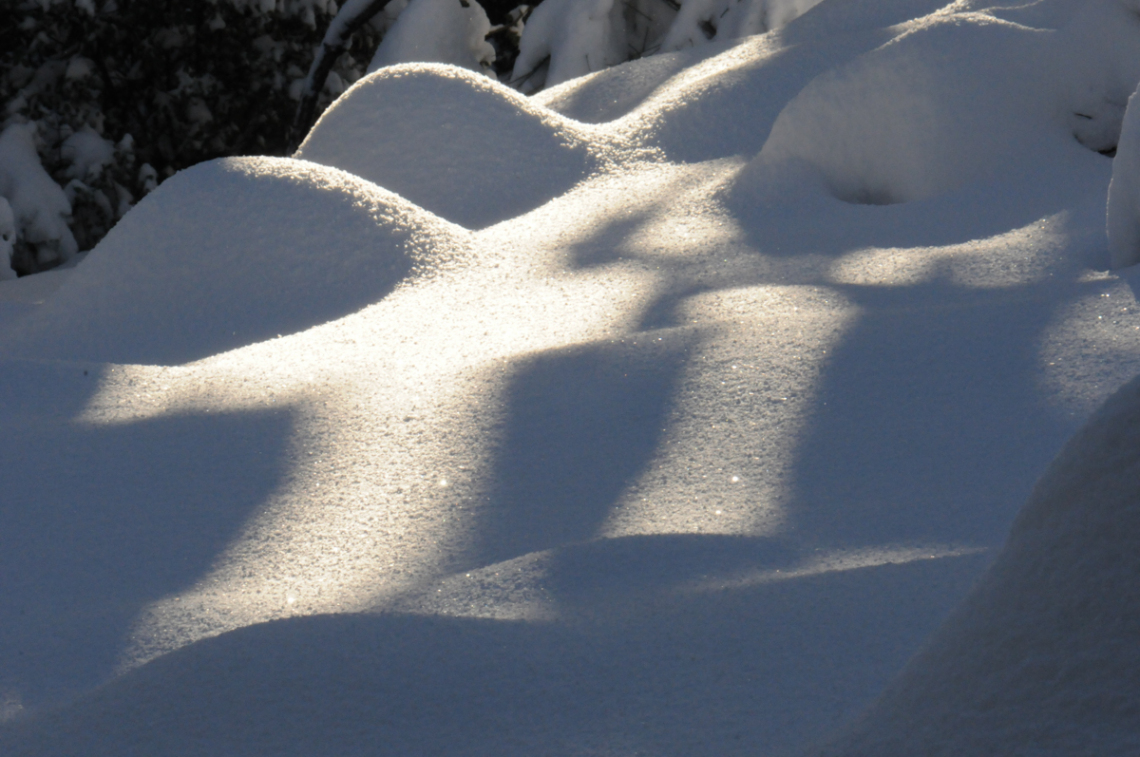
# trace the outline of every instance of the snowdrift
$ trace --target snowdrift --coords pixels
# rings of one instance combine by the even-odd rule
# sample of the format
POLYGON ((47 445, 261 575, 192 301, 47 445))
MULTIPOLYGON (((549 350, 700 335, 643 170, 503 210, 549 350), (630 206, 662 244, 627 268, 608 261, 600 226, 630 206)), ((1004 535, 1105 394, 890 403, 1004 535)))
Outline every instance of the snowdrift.
POLYGON ((1140 745, 1136 724, 1140 711, 1135 682, 1140 674, 1140 581, 1140 380, 1134 380, 1110 399, 1069 443, 1047 470, 1017 518, 1004 549, 970 595, 849 735, 824 753, 848 755, 961 754, 1132 754, 1140 745))
POLYGON ((0 753, 5 755, 368 754, 580 755, 1057 753, 1133 754, 1137 746, 1137 481, 1140 399, 1140 369, 1140 316, 1132 261, 1135 149, 1135 4, 1121 1, 1005 3, 825 0, 778 29, 731 45, 717 42, 644 59, 566 82, 531 101, 469 70, 423 63, 383 68, 357 83, 318 123, 294 159, 242 158, 204 164, 166 181, 73 270, 0 284, 0 661, 0 753))
POLYGON ((358 83, 324 113, 297 152, 296 157, 346 170, 384 187, 454 223, 476 230, 524 213, 567 191, 599 164, 586 128, 531 105, 525 98, 479 74, 455 68, 430 65, 407 65, 383 69, 358 83))
POLYGON ((465 244, 465 232, 357 176, 298 161, 264 158, 214 160, 183 172, 140 203, 64 286, 64 291, 21 327, 13 342, 15 351, 30 355, 106 362, 178 364, 303 329, 355 311, 381 299, 403 280, 432 268, 440 254, 459 255, 465 244))

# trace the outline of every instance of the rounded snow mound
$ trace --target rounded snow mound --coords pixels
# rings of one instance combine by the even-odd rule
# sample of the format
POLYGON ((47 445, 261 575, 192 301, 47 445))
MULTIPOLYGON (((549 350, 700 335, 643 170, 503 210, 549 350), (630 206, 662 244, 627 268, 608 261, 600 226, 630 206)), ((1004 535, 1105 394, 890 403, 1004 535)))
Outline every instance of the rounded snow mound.
POLYGON ((124 363, 180 364, 336 319, 380 300, 405 278, 465 249, 467 232, 358 177, 320 165, 282 158, 230 158, 199 164, 172 177, 131 210, 79 266, 59 292, 16 330, 14 351, 42 356, 124 363))
POLYGON ((323 114, 296 153, 296 157, 346 170, 393 191, 440 216, 470 229, 482 228, 525 213, 566 192, 598 165, 580 125, 529 102, 524 96, 482 75, 457 67, 432 64, 407 64, 384 68, 360 80, 323 114))
POLYGON ((1048 55, 1050 33, 979 14, 930 16, 890 42, 814 79, 781 112, 755 162, 760 167, 799 163, 813 167, 836 198, 860 204, 887 204, 920 200, 948 192, 969 181, 986 178, 1025 160, 1026 155, 1056 154, 1058 143, 1073 142, 1056 113, 1058 96, 1050 92, 1054 58, 1048 55))
POLYGON ((977 587, 859 723, 846 736, 823 752, 828 755, 891 757, 897 755, 1140 755, 1140 700, 1135 689, 1140 677, 1140 378, 1136 378, 1108 401, 1050 465, 1014 524, 1005 548, 977 587))

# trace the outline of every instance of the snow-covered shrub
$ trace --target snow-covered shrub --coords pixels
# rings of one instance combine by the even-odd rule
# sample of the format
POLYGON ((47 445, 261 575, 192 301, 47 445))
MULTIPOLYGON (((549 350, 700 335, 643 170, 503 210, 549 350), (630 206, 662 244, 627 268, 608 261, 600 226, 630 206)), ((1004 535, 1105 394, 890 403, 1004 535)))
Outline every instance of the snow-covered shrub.
POLYGON ((15 273, 11 266, 11 258, 14 251, 14 246, 16 238, 16 226, 15 215, 8 201, 0 196, 0 279, 9 279, 15 277, 15 273))
POLYGON ((399 16, 383 38, 369 66, 369 73, 382 66, 403 62, 430 62, 447 63, 474 70, 489 70, 495 58, 495 50, 486 39, 492 28, 486 13, 478 3, 453 0, 413 0, 399 16))
POLYGON ((1057 79, 1067 98, 1071 130, 1078 141, 1090 149, 1110 155, 1115 151, 1126 104, 1140 77, 1140 0, 1086 0, 1075 13, 1071 23, 1059 30, 1060 64, 1057 79))
POLYGON ((765 32, 783 25, 815 6, 821 0, 545 0, 533 13, 522 34, 511 81, 525 92, 532 92, 609 66, 655 53, 676 50, 716 40, 733 39, 765 32))
POLYGON ((818 4, 822 0, 683 0, 676 19, 659 46, 664 52, 702 44, 713 39, 732 39, 766 32, 784 25, 796 17, 818 4))
POLYGON ((5 198, 17 233, 8 256, 12 269, 25 268, 47 260, 67 259, 77 251, 77 244, 66 222, 71 212, 72 206, 63 190, 42 167, 36 150, 35 137, 35 125, 14 123, 7 126, 0 134, 0 197, 5 198), (31 257, 33 247, 39 260, 31 257))
MULTIPOLYGON (((19 237, 14 260, 17 271, 26 273, 52 266, 75 251, 93 246, 131 205, 163 179, 183 167, 224 155, 284 153, 287 147, 300 88, 324 27, 339 6, 332 0, 213 0, 185 3, 145 0, 10 0, 0 4, 0 127, 10 154, 20 142, 20 180, 12 179, 14 163, 4 160, 0 191, 15 211, 19 237), (27 144, 33 144, 39 172, 28 165, 27 144), (39 186, 39 204, 28 203, 30 184, 39 186), (48 176, 58 191, 48 191, 42 177, 48 176)), ((361 74, 379 36, 371 27, 354 39, 352 48, 338 59, 322 95, 325 105, 361 74)))

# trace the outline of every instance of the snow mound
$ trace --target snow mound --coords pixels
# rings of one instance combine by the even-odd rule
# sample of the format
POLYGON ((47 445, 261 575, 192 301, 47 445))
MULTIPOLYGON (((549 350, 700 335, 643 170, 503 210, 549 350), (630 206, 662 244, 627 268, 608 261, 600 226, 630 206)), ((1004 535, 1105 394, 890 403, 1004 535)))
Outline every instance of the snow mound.
POLYGON ((986 180, 1057 160, 1076 145, 1110 155, 1120 134, 1124 103, 1140 78, 1140 19, 1133 0, 1095 0, 1082 4, 1044 1, 1027 5, 974 12, 970 8, 981 3, 957 3, 897 27, 901 33, 889 42, 817 77, 783 109, 756 161, 755 173, 787 173, 787 165, 807 166, 837 199, 860 204, 893 204, 943 195, 969 182, 986 180))
POLYGON ((391 190, 442 217, 469 228, 481 228, 527 212, 568 191, 597 164, 580 126, 527 101, 522 95, 482 75, 455 67, 432 64, 410 64, 385 68, 357 82, 321 117, 297 152, 296 157, 346 170, 391 190))
POLYGON ((1001 171, 1027 152, 1041 154, 1042 140, 1053 142, 1053 154, 1064 134, 1051 117, 1045 32, 978 14, 932 16, 893 41, 815 79, 780 114, 757 160, 764 167, 798 162, 815 168, 832 194, 843 200, 863 204, 889 204, 929 198, 1001 171))
POLYGON ((883 0, 873 3, 820 3, 773 33, 754 36, 742 41, 722 37, 675 52, 651 55, 550 87, 535 95, 534 101, 576 120, 594 124, 622 120, 610 127, 630 134, 633 140, 663 152, 671 161, 694 162, 736 155, 754 156, 761 150, 780 111, 816 77, 878 47, 902 32, 907 21, 929 14, 945 4, 940 0, 883 0))
POLYGON ((16 324, 12 347, 18 352, 44 356, 132 363, 179 364, 336 319, 381 299, 410 274, 430 267, 436 259, 463 250, 466 233, 398 197, 345 172, 293 159, 238 158, 206 162, 175 175, 132 210, 90 254, 57 294, 26 322, 16 324))
POLYGON ((1133 265, 1140 262, 1140 98, 1134 93, 1129 101, 1113 164, 1113 173, 1108 195, 1107 216, 1107 226, 1112 266, 1118 268, 1133 265))
POLYGON ((1044 474, 1013 526, 1005 548, 973 592, 848 735, 824 752, 830 755, 960 755, 964 754, 1119 755, 1140 753, 1140 702, 1135 693, 1140 673, 1140 377, 1118 391, 1068 444, 1044 474))

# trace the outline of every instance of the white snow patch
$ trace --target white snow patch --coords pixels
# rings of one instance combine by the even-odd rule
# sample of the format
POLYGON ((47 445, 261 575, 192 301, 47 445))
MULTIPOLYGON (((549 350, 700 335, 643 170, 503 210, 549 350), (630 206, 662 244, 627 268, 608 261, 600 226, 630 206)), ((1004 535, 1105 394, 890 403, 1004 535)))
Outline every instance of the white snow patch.
MULTIPOLYGON (((298 158, 209 162, 173 178, 137 206, 53 296, 22 281, 0 283, 5 354, 0 360, 0 607, 0 699, 15 717, 0 726, 4 755, 352 752, 366 742, 385 754, 798 754, 842 728, 881 692, 969 591, 1039 475, 1094 402, 1137 363, 1134 275, 1105 275, 1104 202, 1112 165, 1077 138, 1073 81, 1062 76, 1083 4, 1048 0, 980 13, 983 3, 958 2, 930 19, 936 0, 850 0, 822 3, 776 32, 616 66, 529 101, 470 70, 422 64, 389 67, 365 79, 325 115, 298 158), (908 202, 875 207, 839 201, 822 190, 869 176, 908 202), (906 155, 896 161, 878 127, 896 129, 906 155), (850 156, 827 141, 850 136, 850 156)), ((841 748, 871 754, 1137 753, 1137 464, 1140 386, 1112 402, 1043 479, 991 576, 841 748)))
POLYGON ((913 201, 945 193, 967 181, 993 176, 1027 154, 1056 153, 1063 136, 1052 114, 1046 33, 979 15, 931 17, 888 44, 816 79, 783 110, 756 161, 763 167, 800 162, 818 171, 834 196, 853 203, 884 204, 913 201))
POLYGON ((1048 262, 1063 248, 1064 236, 1060 228, 1064 220, 1062 213, 992 237, 925 249, 905 248, 871 248, 849 252, 836 259, 831 266, 829 276, 835 283, 862 286, 912 286, 941 277, 963 287, 980 288, 999 288, 1023 286, 1040 281, 1048 276, 1048 262))
POLYGON ((42 167, 35 147, 34 136, 36 128, 34 124, 10 124, 0 134, 0 195, 6 198, 14 211, 19 235, 30 243, 38 245, 48 252, 45 258, 52 256, 66 260, 76 253, 78 246, 67 224, 72 209, 63 191, 42 167))
POLYGON ((368 73, 372 73, 383 67, 401 63, 430 62, 455 65, 476 71, 485 71, 495 60, 495 49, 485 40, 491 25, 481 5, 473 0, 413 0, 398 16, 393 26, 387 30, 368 67, 368 73))
POLYGON ((526 24, 511 79, 520 83, 522 91, 531 92, 618 64, 627 59, 624 36, 623 5, 615 0, 547 0, 536 8, 526 24))
POLYGON ((351 312, 381 299, 409 275, 421 275, 449 258, 461 257, 466 245, 463 231, 359 178, 334 169, 291 159, 243 158, 208 162, 182 172, 151 193, 112 230, 51 301, 19 328, 15 349, 41 355, 120 362, 181 363, 305 328, 351 312))
POLYGON ((482 228, 530 210, 571 188, 597 164, 589 130, 529 102, 516 92, 488 78, 453 67, 433 64, 411 64, 382 69, 356 83, 321 117, 297 152, 296 157, 349 171, 394 192, 451 221, 469 228, 482 228))
POLYGON ((65 139, 61 147, 63 157, 70 161, 68 176, 84 181, 95 179, 101 175, 103 168, 114 161, 114 144, 109 140, 102 138, 91 126, 85 126, 65 139))

